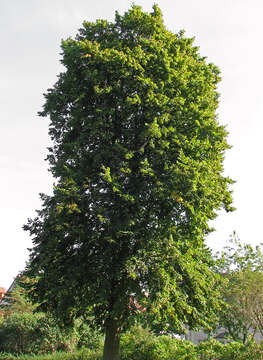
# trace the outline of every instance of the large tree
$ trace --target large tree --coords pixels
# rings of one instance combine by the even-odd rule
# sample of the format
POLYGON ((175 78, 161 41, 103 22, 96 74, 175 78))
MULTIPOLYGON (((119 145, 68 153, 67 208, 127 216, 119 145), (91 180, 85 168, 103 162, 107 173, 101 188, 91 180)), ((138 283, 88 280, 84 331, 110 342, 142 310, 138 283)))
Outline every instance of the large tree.
POLYGON ((211 255, 204 243, 205 236, 210 231, 208 222, 215 217, 217 209, 231 210, 230 178, 222 176, 224 153, 228 147, 225 128, 219 124, 215 113, 218 105, 217 83, 220 79, 218 69, 199 55, 197 47, 193 46, 193 39, 185 38, 183 32, 174 34, 165 28, 160 9, 155 5, 152 13, 145 13, 139 6, 134 6, 122 16, 116 13, 115 23, 99 20, 95 23, 85 22, 74 39, 70 38, 62 42, 62 63, 65 67, 54 87, 48 90, 42 116, 50 118, 49 132, 53 145, 49 150, 48 160, 56 182, 52 196, 42 195, 43 205, 36 219, 30 220, 25 227, 34 239, 27 274, 38 277, 31 294, 43 309, 52 311, 65 321, 80 315, 92 313, 95 323, 105 328, 104 359, 119 359, 119 333, 128 323, 132 315, 131 296, 135 294, 137 304, 147 308, 146 314, 153 313, 156 322, 170 323, 180 332, 184 325, 205 325, 217 303, 214 276, 210 268, 211 255))

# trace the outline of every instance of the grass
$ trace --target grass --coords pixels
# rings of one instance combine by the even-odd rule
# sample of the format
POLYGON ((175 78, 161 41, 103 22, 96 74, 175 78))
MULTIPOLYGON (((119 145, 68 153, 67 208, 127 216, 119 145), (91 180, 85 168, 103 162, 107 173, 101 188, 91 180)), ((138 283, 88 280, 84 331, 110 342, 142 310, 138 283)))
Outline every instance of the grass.
POLYGON ((101 352, 92 351, 85 349, 73 353, 72 354, 63 352, 59 352, 51 354, 37 355, 14 355, 2 353, 0 353, 0 360, 101 360, 102 356, 101 352))

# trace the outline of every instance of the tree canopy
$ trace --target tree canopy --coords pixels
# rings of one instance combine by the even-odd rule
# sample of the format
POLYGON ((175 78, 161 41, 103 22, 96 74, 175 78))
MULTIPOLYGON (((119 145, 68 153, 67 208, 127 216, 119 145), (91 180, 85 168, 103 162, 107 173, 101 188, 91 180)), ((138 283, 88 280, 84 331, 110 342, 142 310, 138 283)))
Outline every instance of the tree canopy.
POLYGON ((211 256, 203 241, 210 230, 208 222, 216 217, 216 211, 223 207, 228 211, 232 210, 229 185, 233 182, 222 174, 225 149, 230 148, 226 141, 227 131, 218 122, 216 114, 218 99, 217 85, 220 79, 218 68, 199 55, 198 48, 181 32, 176 35, 165 28, 160 9, 154 4, 152 13, 146 13, 138 6, 134 6, 123 15, 116 12, 115 21, 98 20, 94 23, 85 21, 75 37, 62 41, 62 63, 65 68, 52 88, 47 90, 43 111, 39 114, 50 119, 49 132, 52 142, 47 159, 56 182, 52 196, 42 194, 43 206, 36 219, 30 219, 24 229, 30 231, 33 241, 27 275, 38 276, 31 293, 42 309, 52 311, 65 321, 84 314, 93 313, 95 323, 105 327, 106 335, 104 359, 118 359, 119 332, 131 320, 130 297, 135 294, 137 303, 147 308, 146 314, 154 314, 155 322, 170 323, 182 332, 184 325, 205 325, 217 303, 215 279, 210 267, 211 256))

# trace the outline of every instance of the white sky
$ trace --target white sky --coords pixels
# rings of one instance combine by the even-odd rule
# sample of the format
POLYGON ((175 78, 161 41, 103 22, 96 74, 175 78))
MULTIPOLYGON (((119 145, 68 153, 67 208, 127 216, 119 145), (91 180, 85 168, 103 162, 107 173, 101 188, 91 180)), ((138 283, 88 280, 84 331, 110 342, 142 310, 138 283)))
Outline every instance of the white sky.
MULTIPOLYGON (((0 0, 0 167, 1 171, 0 184, 1 197, 0 210, 0 286, 8 287, 18 272, 23 269, 27 256, 27 249, 31 244, 28 234, 22 230, 22 225, 26 222, 28 217, 34 217, 34 210, 40 208, 38 192, 51 193, 53 179, 47 171, 47 164, 44 160, 49 142, 48 133, 48 119, 39 118, 36 113, 41 110, 44 100, 42 94, 56 82, 56 75, 63 70, 59 62, 60 42, 62 38, 74 37, 84 20, 94 21, 98 18, 113 20, 115 9, 122 13, 130 7, 132 0, 102 0, 98 1, 84 0, 0 0)), ((261 148, 262 138, 262 116, 263 112, 262 93, 263 75, 262 24, 263 0, 159 0, 158 4, 162 10, 167 28, 175 32, 185 28, 187 37, 196 36, 195 45, 200 46, 200 54, 207 57, 209 62, 214 62, 221 70, 223 79, 220 85, 221 101, 218 113, 220 122, 227 125, 229 133, 229 143, 234 147, 226 154, 225 173, 237 181, 234 187, 234 198, 237 211, 231 214, 221 214, 214 223, 216 230, 208 239, 209 245, 215 249, 220 249, 235 229, 241 240, 255 245, 262 241, 261 228, 261 202, 263 197, 261 148)), ((145 11, 150 11, 154 1, 141 0, 134 3, 142 6, 145 11)))

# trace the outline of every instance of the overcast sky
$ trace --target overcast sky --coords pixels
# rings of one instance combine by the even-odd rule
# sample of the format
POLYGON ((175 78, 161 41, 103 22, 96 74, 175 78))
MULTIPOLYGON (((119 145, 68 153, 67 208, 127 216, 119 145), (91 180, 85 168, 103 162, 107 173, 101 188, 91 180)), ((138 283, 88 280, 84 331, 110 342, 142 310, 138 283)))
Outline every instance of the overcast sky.
MULTIPOLYGON (((18 272, 23 269, 28 254, 27 249, 31 244, 28 234, 22 231, 22 226, 29 217, 34 217, 34 210, 40 208, 39 192, 51 193, 53 180, 44 160, 47 153, 46 148, 49 144, 48 131, 48 119, 39 118, 36 113, 41 110, 44 101, 43 93, 55 83, 57 74, 63 69, 59 62, 60 44, 61 40, 75 35, 84 20, 94 21, 98 18, 113 20, 115 9, 122 13, 131 6, 132 1, 126 0, 44 0, 0 0, 0 53, 0 166, 1 170, 0 187, 1 194, 0 213, 1 224, 0 229, 0 286, 8 287, 18 272)), ((262 63, 262 22, 263 4, 262 0, 159 0, 167 28, 175 33, 184 28, 188 37, 195 37, 195 45, 200 46, 200 54, 207 57, 209 62, 214 62, 222 71, 222 81, 219 88, 221 100, 218 112, 219 121, 227 126, 229 133, 229 143, 234 147, 226 154, 225 173, 237 181, 233 188, 236 211, 231 214, 221 214, 214 223, 216 232, 209 236, 208 243, 213 249, 220 249, 235 229, 242 241, 257 244, 262 241, 261 222, 262 224, 261 202, 263 197, 262 176, 262 116, 263 112, 262 97, 263 72, 262 63)), ((142 0, 134 3, 142 6, 145 11, 150 11, 154 1, 142 0)))

